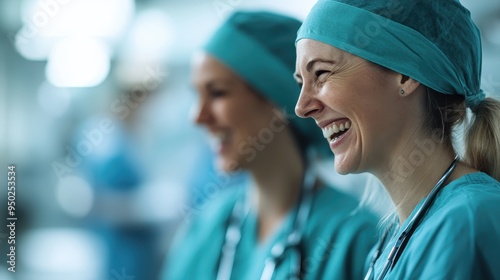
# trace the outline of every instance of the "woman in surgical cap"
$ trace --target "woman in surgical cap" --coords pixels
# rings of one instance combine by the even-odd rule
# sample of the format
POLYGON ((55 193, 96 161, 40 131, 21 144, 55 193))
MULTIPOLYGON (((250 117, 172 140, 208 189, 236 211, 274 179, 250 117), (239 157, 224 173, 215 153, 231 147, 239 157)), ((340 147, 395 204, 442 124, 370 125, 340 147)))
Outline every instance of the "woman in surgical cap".
POLYGON ((500 279, 500 129, 500 102, 492 98, 486 98, 480 88, 481 58, 480 34, 470 17, 470 13, 457 1, 411 0, 395 1, 319 0, 305 20, 298 33, 296 79, 302 88, 295 112, 302 117, 312 117, 323 132, 335 156, 335 169, 342 174, 369 172, 381 181, 396 207, 394 223, 389 222, 385 233, 367 261, 367 279, 500 279))
POLYGON ((292 76, 295 66, 295 37, 301 22, 288 17, 268 12, 236 12, 218 29, 205 46, 202 53, 195 57, 191 77, 199 98, 195 119, 196 123, 206 128, 217 156, 217 165, 222 172, 247 171, 251 180, 247 186, 218 192, 215 196, 178 236, 167 259, 164 274, 165 279, 238 279, 358 279, 362 277, 365 258, 377 239, 375 227, 377 219, 366 211, 359 211, 357 200, 322 183, 311 168, 309 155, 312 150, 329 152, 320 131, 315 129, 313 121, 290 116, 300 92, 292 76))

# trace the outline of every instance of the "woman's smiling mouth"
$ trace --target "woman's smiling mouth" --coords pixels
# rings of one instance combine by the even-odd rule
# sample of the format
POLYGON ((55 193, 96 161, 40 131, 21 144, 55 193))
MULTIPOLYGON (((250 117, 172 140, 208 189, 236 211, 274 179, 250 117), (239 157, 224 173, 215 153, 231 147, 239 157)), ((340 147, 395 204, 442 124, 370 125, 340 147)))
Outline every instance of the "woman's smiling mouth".
POLYGON ((343 134, 348 131, 351 126, 351 122, 348 120, 343 120, 339 121, 336 121, 329 125, 322 128, 323 135, 329 142, 333 140, 334 141, 338 139, 343 134))

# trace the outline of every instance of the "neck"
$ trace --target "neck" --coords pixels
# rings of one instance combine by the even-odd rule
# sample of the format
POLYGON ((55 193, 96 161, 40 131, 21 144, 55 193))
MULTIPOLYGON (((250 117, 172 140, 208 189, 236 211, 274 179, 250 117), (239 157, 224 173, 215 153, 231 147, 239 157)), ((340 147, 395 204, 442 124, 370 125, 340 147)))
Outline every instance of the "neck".
MULTIPOLYGON (((443 143, 433 142, 428 139, 407 141, 405 147, 399 150, 396 157, 393 157, 388 165, 389 169, 374 174, 381 180, 390 196, 396 207, 400 223, 403 223, 409 216, 419 202, 429 194, 436 184, 441 178, 452 162, 455 156, 454 150, 443 143)), ((445 183, 445 185, 456 178, 460 176, 459 173, 467 173, 463 166, 456 169, 445 183)))
POLYGON ((305 165, 298 149, 293 142, 291 137, 285 138, 277 136, 270 145, 259 154, 254 163, 249 169, 255 186, 253 190, 254 206, 256 207, 258 215, 258 236, 260 241, 264 240, 282 221, 287 214, 295 205, 299 199, 305 170, 305 165))

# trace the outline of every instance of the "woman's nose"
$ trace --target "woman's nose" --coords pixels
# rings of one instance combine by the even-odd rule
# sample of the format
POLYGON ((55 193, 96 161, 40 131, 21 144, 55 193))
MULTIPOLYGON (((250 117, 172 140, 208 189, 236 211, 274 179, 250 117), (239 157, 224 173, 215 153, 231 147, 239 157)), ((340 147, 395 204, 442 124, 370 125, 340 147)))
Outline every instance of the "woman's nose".
POLYGON ((304 85, 301 90, 295 109, 296 115, 303 118, 314 117, 317 113, 321 111, 322 107, 322 103, 317 99, 312 91, 307 89, 308 88, 304 85))
POLYGON ((199 102, 191 108, 192 121, 198 125, 206 125, 210 122, 211 116, 209 106, 205 103, 207 102, 199 102))

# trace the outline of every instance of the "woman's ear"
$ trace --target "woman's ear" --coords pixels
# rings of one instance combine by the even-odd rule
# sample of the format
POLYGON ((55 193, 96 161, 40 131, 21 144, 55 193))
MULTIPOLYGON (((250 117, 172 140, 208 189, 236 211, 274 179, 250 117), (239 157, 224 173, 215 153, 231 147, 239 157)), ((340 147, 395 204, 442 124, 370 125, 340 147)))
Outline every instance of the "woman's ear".
POLYGON ((420 85, 420 82, 417 81, 405 75, 401 75, 400 86, 399 94, 403 96, 409 95, 415 92, 420 85))

